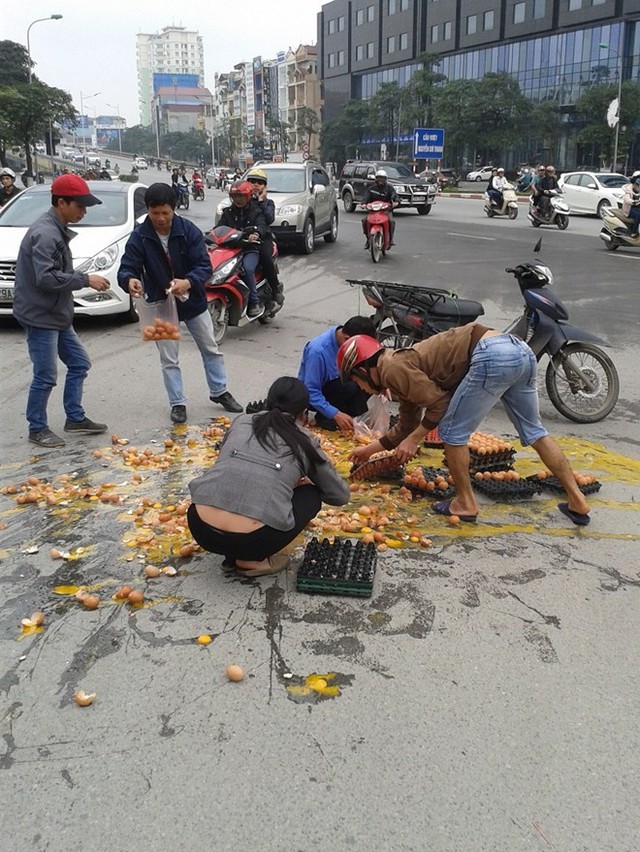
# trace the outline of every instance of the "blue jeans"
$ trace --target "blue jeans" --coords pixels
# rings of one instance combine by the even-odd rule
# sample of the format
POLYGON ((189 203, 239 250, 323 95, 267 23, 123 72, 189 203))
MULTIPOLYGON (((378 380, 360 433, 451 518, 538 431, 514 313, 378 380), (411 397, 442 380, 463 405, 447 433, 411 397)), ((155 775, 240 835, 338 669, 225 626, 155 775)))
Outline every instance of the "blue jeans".
POLYGON ((452 445, 464 445, 492 408, 501 400, 510 419, 517 431, 523 446, 527 446, 548 434, 541 421, 536 381, 537 365, 534 353, 521 339, 509 334, 501 334, 478 341, 472 353, 469 371, 458 386, 438 427, 441 440, 452 445))
POLYGON ((24 325, 29 354, 33 366, 33 377, 28 396, 26 416, 29 424, 29 431, 35 433, 48 428, 47 405, 52 390, 57 384, 57 362, 58 358, 66 365, 67 369, 63 395, 63 405, 68 421, 81 421, 86 417, 82 402, 83 384, 91 365, 88 355, 73 327, 63 330, 47 329, 24 325))
MULTIPOLYGON (((219 396, 227 390, 227 379, 223 356, 220 352, 215 341, 212 320, 208 310, 204 310, 200 315, 184 321, 201 354, 210 395, 219 396)), ((181 372, 179 364, 179 341, 163 340, 155 342, 159 351, 164 384, 169 398, 170 405, 186 405, 181 372)))
POLYGON ((632 236, 637 236, 639 231, 640 225, 640 207, 632 206, 629 213, 629 216, 632 220, 632 224, 630 227, 630 232, 632 236))
POLYGON ((260 256, 258 251, 245 251, 243 255, 243 266, 245 274, 245 281, 249 289, 249 304, 257 304, 259 301, 255 272, 259 262, 260 256))

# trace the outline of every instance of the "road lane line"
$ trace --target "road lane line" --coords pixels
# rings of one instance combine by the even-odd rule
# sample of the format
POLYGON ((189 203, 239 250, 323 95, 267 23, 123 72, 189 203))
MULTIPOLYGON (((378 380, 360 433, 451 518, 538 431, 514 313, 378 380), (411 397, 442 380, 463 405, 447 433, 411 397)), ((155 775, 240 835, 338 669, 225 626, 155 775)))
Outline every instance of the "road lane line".
POLYGON ((456 236, 471 239, 476 239, 488 241, 496 241, 497 238, 488 237, 465 234, 453 232, 450 232, 446 235, 452 236, 456 236))

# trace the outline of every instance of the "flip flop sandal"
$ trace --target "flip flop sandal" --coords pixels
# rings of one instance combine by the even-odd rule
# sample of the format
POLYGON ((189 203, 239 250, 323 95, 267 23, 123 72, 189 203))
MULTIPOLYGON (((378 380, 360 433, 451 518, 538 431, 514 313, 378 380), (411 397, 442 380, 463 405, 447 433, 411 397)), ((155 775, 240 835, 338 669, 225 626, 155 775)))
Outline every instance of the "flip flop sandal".
POLYGON ((291 559, 289 555, 281 553, 275 553, 267 559, 268 564, 265 568, 257 569, 243 569, 237 566, 236 572, 239 576, 252 578, 262 576, 278 573, 284 570, 289 566, 291 559))
POLYGON ((587 526, 590 522, 590 518, 589 514, 585 514, 572 511, 568 506, 568 503, 565 502, 557 504, 559 511, 571 520, 575 525, 582 526, 587 526))
POLYGON ((465 515, 456 513, 451 511, 450 506, 451 501, 445 500, 432 504, 431 508, 438 515, 449 517, 456 515, 459 517, 462 522, 475 523, 477 522, 477 515, 465 515))

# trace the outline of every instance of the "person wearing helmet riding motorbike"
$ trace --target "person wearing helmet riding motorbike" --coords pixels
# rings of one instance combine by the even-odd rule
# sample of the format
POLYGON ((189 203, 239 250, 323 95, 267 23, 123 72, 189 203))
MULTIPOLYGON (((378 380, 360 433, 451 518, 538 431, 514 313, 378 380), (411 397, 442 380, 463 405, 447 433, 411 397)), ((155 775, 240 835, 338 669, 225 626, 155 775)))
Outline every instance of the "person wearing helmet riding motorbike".
POLYGON ((545 175, 537 182, 534 192, 536 199, 536 203, 542 217, 549 219, 551 211, 551 196, 553 191, 558 189, 558 181, 555 168, 552 164, 545 167, 545 175))
POLYGON ((508 182, 505 177, 505 170, 502 166, 496 170, 496 174, 492 176, 487 192, 492 202, 496 207, 501 208, 503 204, 503 192, 508 184, 508 182))
MULTIPOLYGON (((389 203, 392 209, 386 212, 389 220, 390 236, 390 245, 394 245, 395 222, 392 211, 394 206, 399 206, 399 199, 392 185, 388 184, 387 173, 384 169, 378 169, 375 174, 375 180, 374 184, 368 186, 363 196, 362 204, 367 204, 374 201, 383 201, 389 203)), ((368 250, 370 246, 367 230, 367 215, 362 220, 362 228, 366 238, 365 250, 368 250)))
POLYGON ((255 273, 260 258, 259 249, 259 242, 267 236, 268 228, 264 214, 258 202, 253 197, 253 187, 248 181, 240 181, 232 184, 229 190, 231 201, 231 206, 224 209, 218 224, 239 230, 244 232, 246 240, 243 255, 243 264, 245 275, 245 280, 250 292, 247 310, 247 317, 258 317, 263 311, 258 295, 255 273))
POLYGON ((16 187, 15 182, 16 177, 15 172, 6 166, 0 172, 0 181, 2 185, 0 189, 0 207, 4 206, 7 202, 19 194, 20 190, 16 187))
POLYGON ((629 226, 630 236, 637 237, 639 232, 640 224, 640 171, 635 171, 631 177, 630 182, 624 187, 624 197, 622 207, 623 213, 633 221, 629 226))
POLYGON ((532 350, 517 336, 496 331, 476 323, 450 329, 419 342, 409 349, 390 350, 371 337, 358 335, 347 340, 338 351, 337 362, 342 380, 353 380, 364 391, 377 394, 387 389, 399 403, 399 422, 381 438, 352 451, 350 458, 360 464, 378 451, 395 449, 399 460, 405 462, 414 457, 428 432, 437 426, 445 447, 448 467, 457 493, 453 500, 436 502, 432 507, 437 514, 448 516, 457 515, 462 521, 476 522, 478 513, 469 473, 469 438, 500 398, 523 446, 532 446, 549 469, 561 482, 567 494, 567 502, 558 504, 558 509, 576 525, 586 526, 590 521, 588 504, 578 486, 568 461, 541 422, 536 381, 537 364, 532 350))
MULTIPOLYGON (((267 234, 260 242, 260 263, 267 279, 271 290, 271 302, 280 306, 284 303, 283 285, 279 279, 273 259, 273 236, 269 227, 267 234)), ((275 218, 275 204, 267 195, 268 175, 262 168, 251 168, 245 178, 254 188, 254 198, 258 203, 263 213, 268 227, 272 224, 275 218)))

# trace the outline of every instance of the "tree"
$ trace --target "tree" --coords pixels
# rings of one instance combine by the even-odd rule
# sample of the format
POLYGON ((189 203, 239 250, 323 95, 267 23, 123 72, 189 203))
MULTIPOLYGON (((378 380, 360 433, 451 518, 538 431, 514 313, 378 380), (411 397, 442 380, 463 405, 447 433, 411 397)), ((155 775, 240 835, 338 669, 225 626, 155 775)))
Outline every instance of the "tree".
POLYGON ((360 156, 364 144, 364 140, 371 132, 371 109, 368 101, 357 101, 353 100, 347 102, 339 118, 323 122, 320 134, 321 157, 323 162, 335 162, 341 167, 347 158, 360 156))
MULTIPOLYGON (((612 84, 601 84, 590 87, 576 102, 573 120, 578 129, 577 141, 590 149, 591 165, 603 159, 612 160, 615 136, 615 130, 609 127, 606 119, 607 111, 612 100, 617 97, 617 86, 612 84)), ((634 126, 640 119, 640 84, 632 80, 622 83, 621 100, 621 109, 619 137, 619 157, 624 160, 628 156, 631 143, 634 137, 634 126)))
POLYGON ((275 141, 277 151, 282 157, 285 162, 287 161, 287 156, 289 149, 289 138, 288 134, 289 128, 289 123, 273 117, 269 120, 268 127, 272 141, 275 141))
POLYGON ((161 150, 174 160, 181 162, 197 162, 210 156, 211 147, 209 139, 205 131, 191 128, 188 132, 173 132, 160 137, 161 150))
POLYGON ((522 138, 522 130, 529 115, 531 104, 522 93, 517 81, 505 73, 488 73, 474 85, 473 97, 467 107, 467 111, 459 117, 467 126, 476 138, 478 149, 484 152, 485 161, 497 160, 505 149, 515 146, 522 138))
POLYGON ((440 63, 439 55, 425 53, 418 58, 423 67, 413 74, 404 91, 406 107, 405 111, 408 124, 414 127, 430 128, 435 126, 434 104, 437 91, 448 79, 445 75, 434 70, 440 63))
POLYGON ((297 109, 296 118, 296 130, 298 134, 306 138, 307 144, 310 150, 312 146, 311 142, 312 137, 318 133, 320 122, 318 115, 312 108, 304 106, 297 109))
MULTIPOLYGON (((122 147, 124 151, 140 154, 153 155, 156 153, 157 147, 156 135, 151 125, 145 126, 139 124, 126 129, 121 136, 122 147)), ((109 149, 114 150, 118 147, 118 139, 112 139, 109 144, 109 149)))
POLYGON ((473 101, 476 96, 477 81, 462 79, 451 81, 434 91, 434 109, 438 119, 438 124, 445 129, 445 143, 446 161, 450 164, 461 164, 467 149, 475 150, 481 138, 479 133, 475 127, 468 124, 464 118, 471 110, 473 101))

